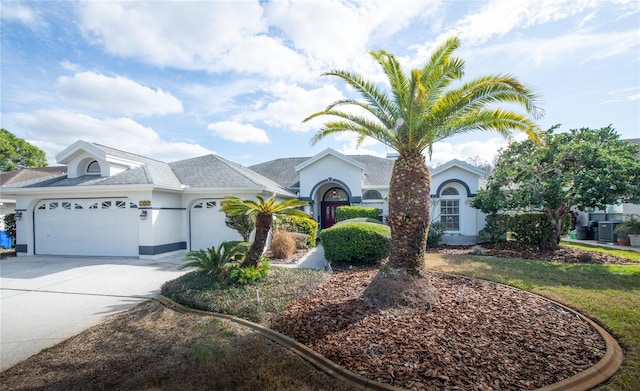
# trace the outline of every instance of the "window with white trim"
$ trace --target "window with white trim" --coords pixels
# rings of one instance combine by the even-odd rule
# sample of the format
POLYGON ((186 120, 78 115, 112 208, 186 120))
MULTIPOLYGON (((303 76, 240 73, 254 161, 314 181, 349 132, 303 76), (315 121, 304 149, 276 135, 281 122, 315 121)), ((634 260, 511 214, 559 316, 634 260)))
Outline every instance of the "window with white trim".
POLYGON ((447 187, 441 192, 440 209, 440 221, 445 225, 445 229, 449 231, 460 231, 460 200, 456 197, 460 196, 458 190, 452 187, 447 187))

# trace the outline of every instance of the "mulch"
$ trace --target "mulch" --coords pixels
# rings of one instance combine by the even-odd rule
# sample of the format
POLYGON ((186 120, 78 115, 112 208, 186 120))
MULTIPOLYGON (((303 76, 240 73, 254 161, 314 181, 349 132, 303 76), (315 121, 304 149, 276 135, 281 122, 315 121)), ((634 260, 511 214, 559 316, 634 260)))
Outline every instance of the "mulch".
POLYGON ((430 272, 428 276, 441 297, 428 308, 381 310, 360 299, 361 293, 378 271, 374 268, 336 271, 324 285, 310 295, 291 303, 285 312, 271 323, 271 327, 295 339, 351 371, 371 379, 413 390, 516 390, 543 387, 574 375, 597 363, 606 351, 601 337, 587 322, 549 301, 522 291, 488 282, 430 272))
MULTIPOLYGON (((604 340, 590 325, 579 317, 544 299, 520 290, 488 282, 431 272, 427 276, 440 295, 437 301, 422 309, 402 309, 380 310, 361 299, 361 294, 377 273, 377 268, 339 269, 315 292, 289 304, 285 312, 271 322, 272 328, 297 340, 342 366, 367 378, 413 390, 518 390, 539 388, 568 378, 596 364, 605 354, 604 340)), ((482 245, 486 256, 532 259, 571 263, 622 264, 631 262, 622 258, 566 247, 554 252, 540 252, 537 247, 506 243, 482 245)), ((471 254, 472 246, 435 246, 427 251, 449 254, 471 254)))

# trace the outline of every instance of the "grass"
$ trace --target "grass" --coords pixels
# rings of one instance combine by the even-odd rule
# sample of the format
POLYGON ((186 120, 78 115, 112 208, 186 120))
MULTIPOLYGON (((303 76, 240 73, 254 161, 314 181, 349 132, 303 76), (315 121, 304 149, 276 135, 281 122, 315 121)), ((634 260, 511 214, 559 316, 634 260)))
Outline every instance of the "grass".
POLYGON ((625 352, 625 359, 621 369, 610 383, 600 386, 597 390, 640 390, 638 382, 640 378, 640 265, 613 265, 569 264, 539 261, 472 256, 427 254, 427 265, 429 269, 479 278, 506 284, 542 295, 573 308, 590 317, 603 326, 618 339, 625 352))
POLYGON ((562 241, 561 246, 577 248, 594 252, 602 253, 620 257, 628 259, 636 262, 640 262, 640 252, 637 251, 612 248, 598 246, 585 243, 566 242, 562 241))
POLYGON ((230 285, 218 279, 218 277, 195 271, 184 275, 163 285, 161 291, 163 295, 186 306, 197 309, 228 314, 259 323, 263 323, 268 320, 270 316, 284 310, 287 303, 312 291, 327 278, 328 274, 319 270, 272 267, 267 278, 256 283, 242 286, 230 285))

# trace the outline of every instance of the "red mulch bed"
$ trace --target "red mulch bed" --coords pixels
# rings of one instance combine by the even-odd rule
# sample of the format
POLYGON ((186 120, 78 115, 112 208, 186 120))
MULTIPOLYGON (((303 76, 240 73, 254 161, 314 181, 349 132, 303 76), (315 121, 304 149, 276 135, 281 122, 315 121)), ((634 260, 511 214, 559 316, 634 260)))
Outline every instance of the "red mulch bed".
MULTIPOLYGON (((440 294, 438 301, 430 304, 430 308, 379 310, 359 297, 377 272, 377 267, 336 271, 325 284, 308 296, 291 303, 286 311, 272 322, 271 327, 297 340, 342 366, 367 378, 413 390, 515 390, 539 388, 570 377, 596 364, 605 353, 605 345, 601 337, 586 321, 558 306, 529 293, 489 282, 429 272, 428 277, 440 294)), ((585 255, 583 249, 563 248, 555 253, 540 253, 534 246, 483 245, 487 255, 569 262, 626 263, 622 258, 592 253, 585 255)), ((442 246, 428 250, 449 253, 471 253, 471 246, 442 246)))

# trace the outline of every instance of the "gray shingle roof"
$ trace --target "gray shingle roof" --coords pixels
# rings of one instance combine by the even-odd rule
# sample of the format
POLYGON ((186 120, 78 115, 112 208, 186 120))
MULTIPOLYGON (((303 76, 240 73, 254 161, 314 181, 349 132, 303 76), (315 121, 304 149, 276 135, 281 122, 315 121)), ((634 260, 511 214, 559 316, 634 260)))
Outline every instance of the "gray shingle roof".
MULTIPOLYGON (((300 185, 299 175, 294 168, 312 157, 294 157, 277 159, 251 166, 249 168, 289 189, 298 189, 300 185)), ((393 160, 378 157, 369 155, 348 155, 348 157, 360 162, 366 166, 363 180, 363 186, 379 186, 384 187, 389 185, 394 162, 393 160)))
POLYGON ((193 187, 232 188, 263 188, 268 191, 281 193, 287 191, 277 183, 247 168, 216 155, 207 155, 201 157, 170 163, 170 166, 176 175, 183 184, 193 187))

